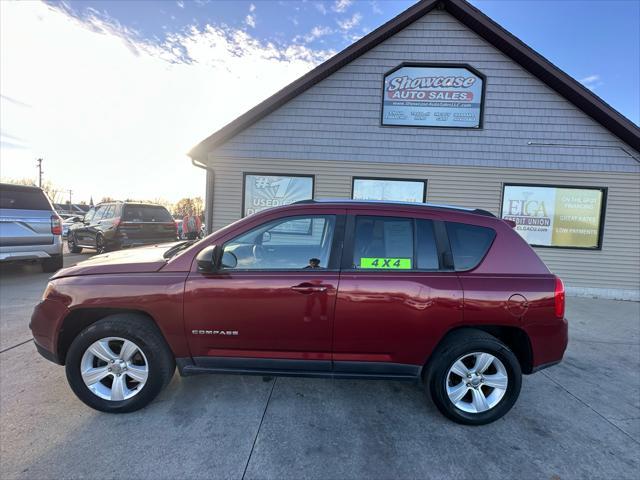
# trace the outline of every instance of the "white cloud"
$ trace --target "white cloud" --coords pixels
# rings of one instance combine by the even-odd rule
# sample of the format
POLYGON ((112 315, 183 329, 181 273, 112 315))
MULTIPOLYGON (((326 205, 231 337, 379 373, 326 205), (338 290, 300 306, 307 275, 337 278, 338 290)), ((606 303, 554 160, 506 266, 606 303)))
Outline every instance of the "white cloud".
POLYGON ((358 26, 362 18, 362 16, 360 13, 356 12, 349 18, 342 20, 336 20, 340 28, 344 31, 348 31, 358 26))
POLYGON ((593 74, 588 76, 581 79, 580 78, 580 83, 581 83, 590 90, 595 91, 597 87, 604 85, 599 74, 593 74))
POLYGON ((299 42, 304 41, 302 42, 308 43, 313 41, 319 38, 333 33, 333 29, 327 26, 322 26, 318 25, 313 27, 310 32, 305 35, 299 35, 294 38, 294 42, 299 42))
POLYGON ((184 1, 180 0, 177 0, 176 3, 179 8, 184 8, 184 1))
POLYGON ((248 26, 254 28, 255 28, 256 24, 256 16, 254 12, 255 12, 256 8, 255 4, 251 3, 249 7, 249 12, 250 12, 245 18, 245 19, 244 23, 248 26))
POLYGON ((331 9, 337 12, 341 13, 347 10, 349 6, 353 3, 352 0, 336 0, 333 5, 331 9))
POLYGON ((382 9, 379 6, 377 1, 375 0, 374 0, 370 2, 370 4, 372 8, 373 13, 378 14, 378 15, 383 13, 382 9))
POLYGON ((322 15, 326 15, 328 13, 324 3, 315 3, 314 5, 317 11, 318 10, 322 15))
POLYGON ((187 32, 171 34, 160 46, 141 41, 121 27, 95 17, 84 23, 57 9, 35 2, 0 2, 0 56, 2 63, 0 74, 0 123, 2 127, 1 178, 35 178, 35 158, 44 157, 44 177, 62 189, 74 189, 74 198, 96 200, 106 195, 147 199, 161 196, 173 200, 188 195, 202 195, 204 191, 204 173, 190 165, 185 153, 199 141, 315 66, 334 52, 313 50, 301 45, 278 46, 259 41, 244 31, 214 26, 192 27, 187 32))

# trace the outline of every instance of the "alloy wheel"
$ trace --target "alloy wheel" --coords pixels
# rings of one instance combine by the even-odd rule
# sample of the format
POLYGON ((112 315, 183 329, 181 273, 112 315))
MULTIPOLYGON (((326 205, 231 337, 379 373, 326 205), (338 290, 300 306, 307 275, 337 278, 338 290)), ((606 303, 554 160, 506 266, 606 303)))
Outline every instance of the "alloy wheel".
POLYGON ((84 383, 91 392, 102 399, 113 401, 121 401, 129 399, 139 393, 145 385, 149 375, 149 365, 145 355, 138 345, 131 341, 120 337, 107 337, 94 342, 85 352, 81 360, 80 371, 84 383))
POLYGON ((104 241, 103 237, 101 235, 97 235, 96 238, 96 251, 99 255, 105 252, 105 248, 104 241))
POLYGON ((445 386, 448 397, 455 407, 467 413, 479 413, 487 411, 495 407, 503 398, 507 390, 509 380, 507 371, 503 363, 495 356, 485 352, 473 352, 457 359, 450 368, 445 379, 445 386))

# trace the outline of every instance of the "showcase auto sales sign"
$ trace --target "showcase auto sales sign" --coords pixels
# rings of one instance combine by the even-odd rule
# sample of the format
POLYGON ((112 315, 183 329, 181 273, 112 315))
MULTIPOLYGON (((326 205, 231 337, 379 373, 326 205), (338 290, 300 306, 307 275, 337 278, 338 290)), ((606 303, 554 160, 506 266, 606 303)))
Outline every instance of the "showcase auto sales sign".
POLYGON ((483 79, 464 67, 404 66, 386 75, 384 79, 382 118, 382 125, 422 126, 479 128, 480 124, 483 87, 483 79))

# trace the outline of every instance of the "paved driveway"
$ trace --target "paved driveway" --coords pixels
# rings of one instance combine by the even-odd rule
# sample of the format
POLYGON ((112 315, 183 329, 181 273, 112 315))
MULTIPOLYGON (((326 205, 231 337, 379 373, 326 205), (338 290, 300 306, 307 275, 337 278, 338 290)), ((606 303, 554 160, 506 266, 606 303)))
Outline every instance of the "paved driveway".
MULTIPOLYGON (((93 411, 76 399, 67 385, 64 370, 37 355, 27 326, 32 306, 39 298, 48 278, 35 267, 5 268, 0 276, 0 478, 236 478, 461 478, 556 479, 585 478, 637 478, 640 466, 640 303, 569 298, 567 315, 570 321, 570 345, 564 363, 524 379, 521 397, 512 411, 503 419, 486 427, 464 427, 445 420, 434 408, 417 385, 398 382, 330 380, 228 376, 175 377, 167 389, 147 409, 127 415, 108 415, 93 411)), ((79 256, 70 256, 66 262, 75 262, 79 256)))

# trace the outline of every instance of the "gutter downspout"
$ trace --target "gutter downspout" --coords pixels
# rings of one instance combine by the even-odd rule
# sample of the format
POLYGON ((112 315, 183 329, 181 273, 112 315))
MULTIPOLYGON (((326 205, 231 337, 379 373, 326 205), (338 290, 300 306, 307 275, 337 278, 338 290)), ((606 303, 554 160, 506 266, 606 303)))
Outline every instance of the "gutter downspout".
POLYGON ((212 168, 193 158, 191 160, 193 166, 206 170, 206 181, 205 204, 205 224, 206 234, 208 235, 212 233, 213 219, 213 200, 215 172, 212 168))

